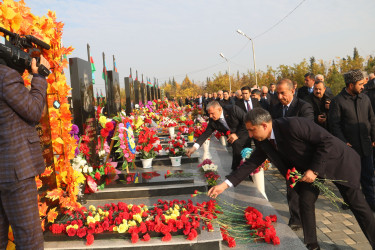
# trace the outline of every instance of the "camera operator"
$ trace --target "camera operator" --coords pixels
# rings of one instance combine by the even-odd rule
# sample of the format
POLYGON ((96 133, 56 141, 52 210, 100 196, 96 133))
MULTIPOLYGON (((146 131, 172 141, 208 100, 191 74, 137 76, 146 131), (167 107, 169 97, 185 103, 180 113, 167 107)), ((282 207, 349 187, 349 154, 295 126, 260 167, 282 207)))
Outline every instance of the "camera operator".
MULTIPOLYGON (((33 75, 30 92, 24 85, 24 81, 17 71, 4 65, 0 65, 0 249, 5 249, 8 241, 8 234, 9 224, 12 228, 17 249, 43 249, 43 236, 39 216, 36 181, 34 177, 44 172, 45 168, 44 158, 43 158, 39 139, 35 126, 41 118, 44 107, 46 103, 47 82, 44 76, 38 74, 38 69, 35 58, 32 59, 31 68, 33 75)), ((40 65, 44 65, 48 70, 50 66, 48 62, 42 55, 40 58, 40 65)))

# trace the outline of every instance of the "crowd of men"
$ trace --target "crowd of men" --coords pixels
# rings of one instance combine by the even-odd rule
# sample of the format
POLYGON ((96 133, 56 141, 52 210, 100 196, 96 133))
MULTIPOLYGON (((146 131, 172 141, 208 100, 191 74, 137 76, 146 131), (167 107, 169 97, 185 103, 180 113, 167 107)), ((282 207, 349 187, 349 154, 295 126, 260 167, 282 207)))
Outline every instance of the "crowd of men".
MULTIPOLYGON (((232 186, 230 182, 234 180, 236 185, 241 181, 236 177, 244 175, 236 172, 241 150, 245 144, 247 135, 242 132, 247 130, 251 134, 249 128, 255 129, 251 121, 257 121, 257 117, 251 118, 253 110, 261 117, 267 117, 268 113, 273 120, 285 117, 305 117, 301 120, 317 124, 315 128, 295 128, 294 129, 308 134, 320 130, 319 135, 326 133, 324 137, 333 136, 333 141, 338 138, 346 147, 351 148, 350 154, 355 151, 359 157, 357 170, 360 176, 360 182, 361 190, 368 205, 369 209, 359 209, 362 217, 371 217, 369 210, 375 211, 374 164, 373 147, 375 147, 375 76, 359 70, 353 70, 344 74, 345 86, 335 97, 330 88, 326 86, 324 75, 304 74, 304 86, 297 89, 297 83, 289 79, 283 79, 278 82, 259 88, 252 88, 245 86, 235 92, 229 93, 226 89, 213 93, 209 93, 179 100, 180 105, 187 104, 194 104, 199 105, 206 110, 207 114, 210 118, 207 133, 201 135, 194 146, 188 150, 188 156, 193 153, 215 129, 221 132, 229 131, 228 141, 233 148, 232 174, 227 178, 230 180, 228 186, 232 186), (257 111, 258 107, 267 110, 267 114, 257 111), (315 130, 309 132, 308 129, 315 130)), ((301 193, 290 187, 287 180, 287 197, 290 213, 289 226, 294 230, 304 229, 305 239, 308 249, 319 249, 316 239, 316 232, 309 233, 310 228, 315 228, 313 222, 306 222, 306 211, 299 211, 305 204, 300 204, 306 198, 300 197, 301 193)), ((363 231, 369 240, 371 245, 375 244, 374 232, 368 230, 374 226, 373 219, 362 222, 357 218, 363 231), (367 223, 371 226, 362 225, 367 223)), ((345 188, 339 187, 340 191, 349 205, 342 205, 343 209, 351 209, 356 214, 354 205, 350 205, 353 194, 348 194, 345 188)), ((223 189, 215 189, 209 192, 216 196, 227 187, 223 189)), ((317 177, 319 173, 311 171, 311 176, 317 177)), ((318 156, 323 153, 315 146, 318 156)), ((336 166, 325 166, 325 168, 337 169, 336 166)), ((262 123, 267 128, 267 118, 262 123)), ((307 146, 312 141, 306 141, 307 146)), ((339 169, 336 171, 345 171, 345 169, 339 169)), ((298 124, 306 124, 303 122, 298 122, 298 124)), ((300 152, 302 156, 306 152, 300 152)), ((323 161, 328 162, 330 158, 323 161)), ((313 194, 312 199, 316 199, 313 194)), ((332 148, 328 150, 336 150, 332 148)))

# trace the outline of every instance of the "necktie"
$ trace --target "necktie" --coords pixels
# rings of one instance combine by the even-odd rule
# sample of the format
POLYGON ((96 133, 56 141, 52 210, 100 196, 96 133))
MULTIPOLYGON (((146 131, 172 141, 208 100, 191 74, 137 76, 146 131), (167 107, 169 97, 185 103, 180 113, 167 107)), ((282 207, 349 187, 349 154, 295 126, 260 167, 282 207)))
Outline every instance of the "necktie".
POLYGON ((277 150, 277 145, 275 139, 271 139, 269 140, 271 144, 274 148, 275 149, 277 150))
POLYGON ((224 118, 221 118, 219 119, 223 126, 228 130, 230 130, 230 129, 227 123, 224 118))
POLYGON ((249 101, 245 101, 247 105, 247 111, 250 111, 251 107, 250 109, 249 101))
POLYGON ((285 117, 288 110, 288 106, 283 106, 283 117, 285 117))

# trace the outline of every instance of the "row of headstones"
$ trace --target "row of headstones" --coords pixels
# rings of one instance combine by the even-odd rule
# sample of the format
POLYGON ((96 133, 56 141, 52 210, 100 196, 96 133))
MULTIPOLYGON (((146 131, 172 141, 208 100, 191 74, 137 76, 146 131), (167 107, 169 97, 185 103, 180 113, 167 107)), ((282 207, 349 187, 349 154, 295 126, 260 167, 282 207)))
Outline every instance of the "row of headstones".
MULTIPOLYGON (((89 135, 90 141, 90 152, 92 156, 95 156, 95 148, 97 144, 97 123, 95 113, 95 108, 91 64, 90 62, 79 58, 69 58, 70 75, 72 91, 73 111, 74 122, 79 128, 81 136, 83 134, 89 135)), ((105 87, 107 99, 107 114, 111 117, 120 112, 124 106, 127 114, 131 113, 136 104, 142 103, 145 104, 149 101, 162 98, 160 89, 155 86, 150 86, 140 82, 137 79, 133 81, 132 77, 125 77, 124 82, 125 98, 121 98, 121 92, 119 77, 119 73, 114 71, 107 71, 107 75, 108 79, 105 87)), ((92 159, 92 165, 96 163, 95 157, 91 157, 92 159)))

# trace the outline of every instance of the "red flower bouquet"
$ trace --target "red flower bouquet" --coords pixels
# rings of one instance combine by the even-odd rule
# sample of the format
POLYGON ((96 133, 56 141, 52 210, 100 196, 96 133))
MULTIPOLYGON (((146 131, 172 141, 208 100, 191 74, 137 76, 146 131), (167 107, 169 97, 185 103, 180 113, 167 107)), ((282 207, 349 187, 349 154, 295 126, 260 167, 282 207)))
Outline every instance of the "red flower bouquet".
POLYGON ((140 132, 139 137, 138 144, 140 144, 136 147, 136 151, 139 152, 141 159, 146 159, 155 158, 156 154, 157 153, 162 149, 159 138, 156 136, 156 132, 150 128, 144 127, 142 131, 140 132))

